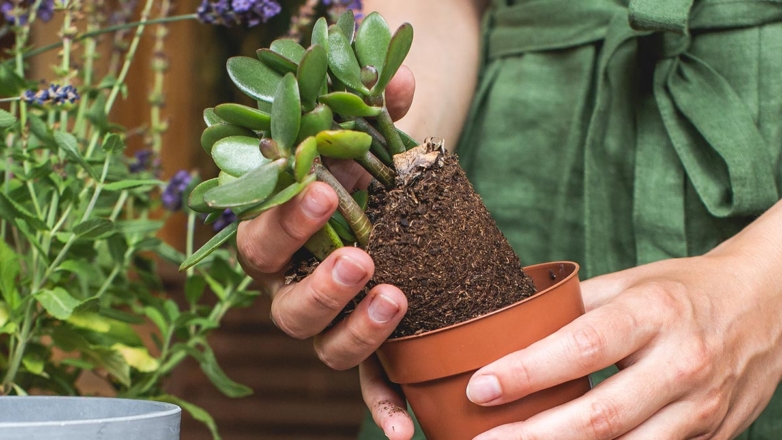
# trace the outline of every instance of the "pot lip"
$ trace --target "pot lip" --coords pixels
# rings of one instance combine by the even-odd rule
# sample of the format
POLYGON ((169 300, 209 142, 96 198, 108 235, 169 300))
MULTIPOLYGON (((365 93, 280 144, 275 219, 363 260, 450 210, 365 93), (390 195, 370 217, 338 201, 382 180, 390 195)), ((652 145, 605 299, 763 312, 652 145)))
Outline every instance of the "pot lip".
POLYGON ((181 408, 174 404, 164 402, 148 400, 101 397, 73 396, 0 396, 0 402, 12 400, 17 401, 61 401, 68 404, 76 404, 81 401, 122 402, 120 403, 141 402, 150 406, 149 411, 138 415, 70 420, 34 421, 26 422, 0 422, 0 429, 13 428, 46 427, 62 427, 85 425, 91 425, 107 423, 130 422, 137 422, 170 417, 181 413, 181 408))
POLYGON ((531 296, 512 304, 484 315, 478 316, 469 320, 465 321, 445 327, 413 335, 385 340, 384 344, 400 343, 451 330, 491 316, 533 300, 556 288, 577 276, 581 266, 577 262, 561 260, 563 261, 556 261, 541 263, 523 267, 524 270, 536 268, 563 265, 571 265, 575 268, 570 274, 548 288, 538 292, 531 296))

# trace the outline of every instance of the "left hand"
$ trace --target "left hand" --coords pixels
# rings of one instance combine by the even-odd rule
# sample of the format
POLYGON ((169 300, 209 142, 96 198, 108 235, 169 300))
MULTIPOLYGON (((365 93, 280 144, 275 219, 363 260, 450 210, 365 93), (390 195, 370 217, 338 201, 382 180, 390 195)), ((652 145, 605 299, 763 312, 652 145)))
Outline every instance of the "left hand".
POLYGON ((475 440, 508 439, 731 439, 746 429, 765 407, 779 383, 782 366, 779 339, 782 334, 782 287, 777 270, 762 272, 751 250, 723 246, 705 256, 663 261, 600 277, 581 283, 587 313, 551 336, 525 349, 509 355, 477 371, 468 386, 468 395, 473 402, 488 406, 502 404, 615 364, 622 370, 580 398, 518 423, 501 426, 479 436, 475 440))

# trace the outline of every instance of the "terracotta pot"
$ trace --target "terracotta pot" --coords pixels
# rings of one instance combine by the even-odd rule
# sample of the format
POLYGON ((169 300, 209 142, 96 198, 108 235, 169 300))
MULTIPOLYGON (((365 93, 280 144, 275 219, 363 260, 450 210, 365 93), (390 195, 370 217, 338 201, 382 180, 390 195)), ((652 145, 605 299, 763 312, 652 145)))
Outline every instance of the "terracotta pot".
POLYGON ((466 322, 422 334, 388 340, 378 351, 379 358, 390 380, 400 385, 428 440, 450 440, 469 439, 496 426, 524 420, 538 413, 577 398, 591 389, 588 376, 528 396, 515 402, 493 407, 484 407, 471 403, 466 396, 467 382, 476 370, 510 353, 520 350, 553 333, 584 313, 584 309, 577 272, 580 266, 571 262, 555 262, 526 267, 525 271, 532 277, 538 290, 536 295, 500 310, 466 322))

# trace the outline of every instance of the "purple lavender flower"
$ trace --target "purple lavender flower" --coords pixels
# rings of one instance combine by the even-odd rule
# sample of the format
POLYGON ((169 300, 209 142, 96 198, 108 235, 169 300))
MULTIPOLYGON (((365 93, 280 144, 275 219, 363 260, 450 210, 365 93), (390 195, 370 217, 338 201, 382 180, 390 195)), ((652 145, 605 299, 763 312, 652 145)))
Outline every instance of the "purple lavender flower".
POLYGON ((76 88, 71 85, 62 86, 55 84, 51 84, 48 88, 37 90, 28 90, 23 93, 21 97, 22 100, 30 104, 35 104, 42 105, 50 103, 56 105, 60 105, 67 102, 72 104, 79 100, 80 96, 76 88))
POLYGON ((231 224, 237 220, 236 216, 230 209, 226 209, 216 221, 212 225, 213 230, 216 232, 220 231, 231 224))
MULTIPOLYGON (((7 22, 13 25, 26 25, 29 18, 29 8, 35 4, 35 0, 4 0, 0 2, 0 11, 7 22)), ((46 22, 50 21, 54 14, 54 0, 43 0, 39 6, 37 13, 37 17, 46 22)))
POLYGON ((171 211, 178 211, 182 206, 182 199, 185 191, 192 180, 192 176, 186 170, 180 170, 173 176, 168 185, 163 192, 161 198, 164 208, 171 211))
POLYGON ((129 165, 129 171, 132 173, 139 173, 151 169, 153 164, 153 158, 154 154, 152 150, 146 149, 138 151, 134 155, 135 161, 129 165))
POLYGON ((360 20, 364 17, 363 10, 363 5, 362 0, 322 0, 322 3, 330 8, 332 15, 338 16, 346 9, 350 9, 354 12, 356 20, 360 20))
POLYGON ((210 24, 223 25, 229 27, 236 25, 242 25, 248 27, 252 27, 267 21, 281 12, 282 8, 277 0, 203 0, 197 11, 200 22, 210 24))

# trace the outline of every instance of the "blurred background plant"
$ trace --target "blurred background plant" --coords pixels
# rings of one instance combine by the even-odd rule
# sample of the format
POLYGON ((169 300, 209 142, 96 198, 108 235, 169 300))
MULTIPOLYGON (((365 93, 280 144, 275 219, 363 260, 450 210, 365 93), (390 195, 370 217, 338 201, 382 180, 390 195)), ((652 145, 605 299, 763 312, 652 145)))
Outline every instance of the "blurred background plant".
MULTIPOLYGON (((230 310, 251 305, 258 295, 236 261, 233 246, 225 246, 185 273, 183 298, 175 302, 159 275, 164 265, 179 266, 210 233, 196 227, 199 215, 186 207, 188 194, 211 170, 174 170, 161 160, 169 149, 201 149, 199 145, 170 141, 166 116, 168 56, 164 48, 172 22, 188 20, 219 26, 220 40, 240 39, 258 47, 276 37, 309 38, 311 26, 322 15, 333 20, 347 8, 361 9, 358 0, 203 0, 195 11, 175 11, 171 0, 0 0, 0 46, 6 49, 0 63, 0 171, 3 177, 0 192, 0 349, 0 395, 50 394, 83 395, 85 375, 101 382, 105 393, 121 397, 162 400, 175 403, 208 426, 214 438, 219 438, 214 421, 206 411, 166 391, 165 382, 185 359, 195 360, 206 377, 227 397, 242 397, 253 390, 230 379, 221 368, 207 338, 230 310), (145 99, 132 96, 142 91, 128 89, 129 76, 142 61, 150 71, 145 99), (143 124, 121 125, 113 115, 130 104, 132 113, 145 115, 143 124), (186 225, 180 239, 162 240, 160 232, 177 219, 186 225), (152 59, 136 56, 142 38, 153 39, 152 59), (260 31, 255 34, 239 34, 249 27, 260 31), (36 58, 47 59, 52 65, 46 66, 36 58)), ((211 224, 215 232, 233 221, 229 212, 211 224)), ((194 109, 174 107, 168 114, 192 114, 194 109)), ((224 72, 223 64, 206 71, 224 72)))

